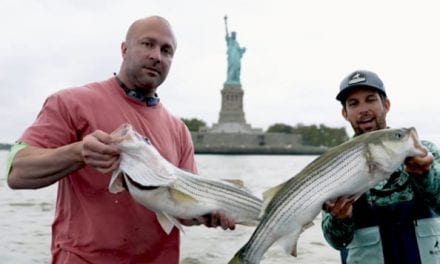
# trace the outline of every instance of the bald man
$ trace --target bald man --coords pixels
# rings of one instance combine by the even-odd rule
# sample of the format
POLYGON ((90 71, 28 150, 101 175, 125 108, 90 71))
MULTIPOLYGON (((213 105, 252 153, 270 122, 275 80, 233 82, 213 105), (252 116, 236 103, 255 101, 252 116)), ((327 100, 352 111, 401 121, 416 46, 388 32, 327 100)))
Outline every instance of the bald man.
MULTIPOLYGON (((176 228, 168 236, 162 229, 156 219, 155 214, 135 202, 127 192, 112 194, 107 189, 111 172, 118 167, 119 150, 111 145, 112 139, 110 133, 124 123, 129 123, 140 133, 149 139, 166 159, 179 168, 195 173, 197 172, 194 156, 194 150, 189 131, 182 121, 167 111, 157 95, 157 89, 167 77, 177 45, 175 37, 168 21, 158 15, 137 20, 128 29, 125 40, 121 45, 122 63, 118 74, 106 80, 59 91, 47 98, 35 122, 26 130, 13 147, 10 154, 11 162, 8 166, 8 185, 14 189, 35 189, 58 183, 55 217, 52 226, 52 263, 179 263, 179 232, 176 228)), ((203 224, 209 227, 220 226, 225 229, 233 229, 235 224, 233 220, 226 217, 221 213, 215 213, 190 221, 182 221, 184 225, 203 224)))

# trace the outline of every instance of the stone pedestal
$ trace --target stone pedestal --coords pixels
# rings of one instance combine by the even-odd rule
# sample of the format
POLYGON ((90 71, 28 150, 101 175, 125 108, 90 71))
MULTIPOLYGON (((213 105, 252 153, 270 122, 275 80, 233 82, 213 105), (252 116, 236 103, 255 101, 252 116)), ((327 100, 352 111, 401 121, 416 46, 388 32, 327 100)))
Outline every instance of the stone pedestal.
POLYGON ((241 87, 241 85, 237 85, 225 84, 221 92, 222 96, 222 103, 219 118, 219 123, 227 123, 229 122, 246 124, 243 108, 243 98, 244 92, 241 87))
POLYGON ((221 92, 222 96, 222 100, 218 123, 214 124, 212 128, 207 131, 214 133, 261 133, 263 129, 253 129, 250 125, 246 123, 244 110, 243 109, 243 100, 244 92, 240 84, 225 83, 221 92))

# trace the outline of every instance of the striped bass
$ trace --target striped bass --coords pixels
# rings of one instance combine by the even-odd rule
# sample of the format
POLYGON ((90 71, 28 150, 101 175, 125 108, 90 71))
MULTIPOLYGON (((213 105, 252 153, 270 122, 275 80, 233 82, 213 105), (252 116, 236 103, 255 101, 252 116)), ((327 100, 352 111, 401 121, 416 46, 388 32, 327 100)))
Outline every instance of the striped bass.
POLYGON ((387 129, 366 133, 329 150, 307 165, 304 169, 284 183, 268 190, 264 194, 262 218, 249 240, 235 255, 229 264, 242 263, 252 264, 259 263, 265 252, 277 241, 281 243, 287 253, 293 256, 297 256, 297 241, 302 231, 311 225, 313 220, 319 213, 325 202, 341 196, 349 196, 355 199, 381 181, 387 179, 394 171, 398 169, 407 157, 427 155, 427 150, 420 144, 415 128, 407 129, 387 129))
POLYGON ((181 228, 178 219, 191 219, 220 210, 224 212, 226 216, 233 219, 237 224, 250 225, 258 225, 258 217, 261 211, 262 201, 245 189, 226 181, 208 179, 179 169, 162 157, 155 147, 146 139, 133 130, 130 124, 125 124, 111 134, 115 138, 121 139, 116 144, 121 151, 119 168, 114 171, 109 186, 109 191, 113 193, 121 192, 127 188, 129 192, 136 201, 156 213, 157 218, 164 231, 169 234, 174 226, 181 228))

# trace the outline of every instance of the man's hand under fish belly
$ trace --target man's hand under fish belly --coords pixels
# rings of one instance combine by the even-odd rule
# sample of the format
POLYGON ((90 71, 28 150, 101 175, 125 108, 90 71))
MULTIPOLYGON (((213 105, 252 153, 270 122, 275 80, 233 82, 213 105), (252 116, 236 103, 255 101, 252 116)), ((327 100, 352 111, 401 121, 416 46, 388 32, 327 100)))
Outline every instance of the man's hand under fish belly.
POLYGON ((429 170, 434 160, 432 153, 428 152, 425 156, 415 157, 410 157, 405 160, 405 171, 411 175, 415 175, 417 176, 421 175, 425 175, 429 170))
POLYGON ((323 206, 323 210, 331 214, 335 218, 340 220, 352 217, 352 209, 353 209, 352 205, 355 201, 352 197, 348 196, 342 196, 333 201, 326 201, 323 206))
POLYGON ((231 218, 228 218, 224 212, 220 211, 215 211, 217 212, 213 212, 210 214, 205 215, 192 219, 179 219, 180 223, 185 226, 202 225, 204 225, 208 227, 213 227, 215 228, 219 226, 224 230, 231 229, 229 230, 234 230, 235 228, 235 220, 231 218))

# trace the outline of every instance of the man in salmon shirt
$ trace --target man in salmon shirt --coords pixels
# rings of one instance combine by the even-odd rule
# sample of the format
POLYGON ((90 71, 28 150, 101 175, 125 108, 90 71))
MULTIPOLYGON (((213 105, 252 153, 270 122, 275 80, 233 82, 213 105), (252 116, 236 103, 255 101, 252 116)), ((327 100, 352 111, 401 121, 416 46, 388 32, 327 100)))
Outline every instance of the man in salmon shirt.
MULTIPOLYGON (((193 145, 189 131, 182 121, 170 114, 159 100, 156 91, 158 86, 166 79, 176 48, 176 41, 169 22, 162 17, 154 16, 136 20, 128 30, 125 41, 121 44, 122 62, 119 73, 106 80, 60 91, 47 98, 36 120, 23 134, 11 150, 8 180, 9 186, 14 189, 35 189, 58 183, 58 190, 55 217, 52 227, 52 263, 179 263, 179 232, 175 227, 169 236, 161 228, 154 213, 136 203, 128 192, 113 194, 107 190, 111 172, 118 167, 119 150, 111 145, 112 139, 110 133, 124 123, 130 123, 136 131, 149 138, 153 144, 166 159, 179 168, 196 173, 193 145)), ((235 223, 221 212, 214 213, 192 220, 181 220, 184 225, 204 224, 209 227, 220 226, 224 229, 234 229, 235 223)))

